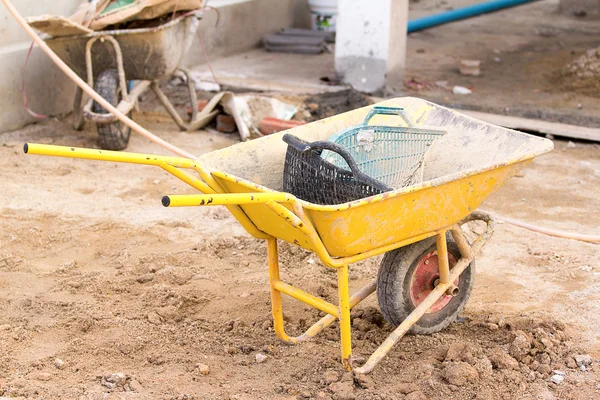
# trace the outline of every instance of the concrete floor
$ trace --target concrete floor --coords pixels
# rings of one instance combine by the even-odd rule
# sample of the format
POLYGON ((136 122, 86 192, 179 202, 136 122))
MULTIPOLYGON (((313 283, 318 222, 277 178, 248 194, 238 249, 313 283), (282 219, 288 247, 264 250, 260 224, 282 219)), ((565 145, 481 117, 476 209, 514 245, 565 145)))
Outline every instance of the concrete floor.
MULTIPOLYGON (((328 86, 321 82, 320 78, 334 73, 334 58, 332 53, 325 53, 318 55, 310 55, 279 53, 271 53, 261 49, 254 49, 247 52, 228 57, 217 59, 211 62, 214 71, 219 83, 253 90, 276 91, 282 91, 294 93, 316 93, 340 88, 328 86)), ((214 81, 213 77, 207 65, 202 65, 194 69, 200 72, 202 78, 208 81, 214 81)))

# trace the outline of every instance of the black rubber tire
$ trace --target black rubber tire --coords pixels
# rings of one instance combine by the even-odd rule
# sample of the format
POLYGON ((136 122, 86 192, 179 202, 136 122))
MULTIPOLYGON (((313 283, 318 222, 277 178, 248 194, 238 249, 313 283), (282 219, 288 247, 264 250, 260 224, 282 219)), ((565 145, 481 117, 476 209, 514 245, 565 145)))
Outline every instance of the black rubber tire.
MULTIPOLYGON (((398 326, 415 308, 409 292, 412 274, 422 257, 436 249, 435 236, 390 252, 386 253, 381 263, 377 281, 377 292, 379 307, 386 321, 394 326, 398 326)), ((438 332, 444 329, 454 321, 465 306, 470 296, 474 284, 475 266, 475 261, 472 261, 459 278, 459 294, 453 297, 445 307, 434 313, 425 314, 411 329, 412 334, 430 334, 438 332)), ((458 262, 460 258, 460 251, 449 233, 447 239, 448 250, 458 262)))
MULTIPOLYGON (((127 147, 130 135, 131 129, 119 121, 105 124, 97 124, 97 131, 99 135, 99 144, 102 149, 111 150, 122 150, 127 147)), ((121 99, 119 84, 118 70, 110 69, 102 72, 96 80, 95 89, 98 93, 112 105, 116 107, 121 99)), ((94 101, 92 108, 93 113, 106 114, 109 112, 100 105, 94 101)))

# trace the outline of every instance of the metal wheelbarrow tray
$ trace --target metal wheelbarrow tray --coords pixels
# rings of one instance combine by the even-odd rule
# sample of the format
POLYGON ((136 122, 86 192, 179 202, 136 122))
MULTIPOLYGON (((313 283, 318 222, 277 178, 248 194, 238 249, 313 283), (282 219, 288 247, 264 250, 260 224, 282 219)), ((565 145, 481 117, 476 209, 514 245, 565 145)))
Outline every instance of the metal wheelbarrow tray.
MULTIPOLYGON (((81 77, 87 77, 86 60, 86 47, 90 39, 106 37, 110 36, 116 40, 124 57, 122 61, 125 74, 129 80, 147 80, 152 81, 172 74, 177 69, 192 41, 193 37, 189 32, 195 32, 197 23, 195 18, 184 18, 180 17, 160 26, 137 29, 105 30, 83 35, 53 38, 45 41, 49 47, 81 77)), ((95 44, 91 57, 96 77, 103 70, 118 69, 118 63, 115 51, 111 43, 104 42, 95 44)))
MULTIPOLYGON (((311 338, 337 319, 340 323, 341 359, 345 367, 360 373, 369 373, 410 328, 419 333, 429 333, 441 330, 454 320, 467 301, 473 281, 474 257, 492 234, 493 222, 488 216, 475 210, 487 197, 537 156, 552 150, 553 144, 549 140, 491 125, 417 98, 398 98, 385 101, 377 105, 403 108, 416 126, 441 128, 449 132, 434 143, 424 160, 423 183, 338 205, 319 205, 306 202, 281 191, 286 144, 281 140, 282 133, 243 143, 206 154, 196 160, 181 158, 31 144, 24 146, 27 153, 143 164, 159 166, 200 191, 204 195, 176 195, 162 197, 164 207, 225 205, 252 236, 267 240, 272 307, 275 332, 284 342, 297 343, 311 338), (316 253, 325 265, 338 270, 339 303, 335 305, 282 281, 279 275, 277 239, 293 243, 316 253), (350 309, 377 289, 381 311, 388 321, 398 326, 362 367, 352 363, 350 309), (328 314, 297 338, 285 334, 281 299, 282 292, 328 314), (350 296, 348 286, 348 265, 386 252, 377 280, 350 296), (470 244, 464 238, 460 225, 473 219, 487 222, 486 231, 470 244), (193 169, 199 177, 189 174, 181 169, 193 169)), ((325 140, 334 133, 361 122, 372 107, 366 107, 292 129, 288 132, 307 141, 325 140)))
MULTIPOLYGON (((158 80, 179 70, 186 75, 191 105, 197 104, 197 96, 194 82, 188 70, 180 65, 193 40, 198 24, 198 16, 193 13, 177 17, 159 26, 135 29, 107 30, 81 35, 52 38, 46 39, 46 43, 62 60, 103 97, 125 114, 129 114, 137 103, 139 97, 148 87, 152 89, 171 117, 181 130, 190 129, 190 124, 185 123, 159 86, 158 80), (139 81, 131 91, 128 82, 139 81)), ((119 122, 114 115, 110 114, 102 107, 90 99, 86 104, 82 106, 82 91, 78 87, 74 102, 73 125, 76 130, 82 129, 86 119, 96 123, 102 149, 121 150, 127 147, 131 130, 119 122)), ((192 121, 196 120, 198 107, 192 106, 192 121)))

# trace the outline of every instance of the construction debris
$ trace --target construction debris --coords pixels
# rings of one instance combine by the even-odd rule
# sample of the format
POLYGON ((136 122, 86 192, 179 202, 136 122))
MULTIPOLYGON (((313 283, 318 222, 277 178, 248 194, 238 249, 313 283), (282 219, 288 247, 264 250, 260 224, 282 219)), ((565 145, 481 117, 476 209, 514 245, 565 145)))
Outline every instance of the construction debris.
POLYGON ((293 128, 307 123, 303 121, 283 120, 277 118, 269 117, 265 117, 261 123, 259 128, 260 132, 264 135, 275 133, 293 128))
POLYGON ((460 63, 460 73, 463 75, 478 76, 481 74, 480 67, 481 61, 479 60, 461 60, 460 63))
POLYGON ((264 47, 267 51, 308 54, 317 54, 321 53, 327 49, 327 43, 333 43, 335 40, 335 32, 316 31, 305 29, 294 29, 290 28, 282 30, 278 33, 266 36, 263 40, 264 47))
POLYGON ((467 95, 472 93, 473 92, 469 89, 465 87, 461 86, 454 86, 452 91, 453 91, 454 94, 463 95, 467 95))

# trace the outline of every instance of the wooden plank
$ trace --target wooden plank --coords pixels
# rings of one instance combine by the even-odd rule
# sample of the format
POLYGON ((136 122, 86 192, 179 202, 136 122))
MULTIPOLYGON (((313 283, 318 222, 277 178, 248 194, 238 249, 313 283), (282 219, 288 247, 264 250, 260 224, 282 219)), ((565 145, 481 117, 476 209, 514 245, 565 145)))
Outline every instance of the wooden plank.
POLYGON ((458 112, 486 122, 512 129, 529 131, 566 137, 600 142, 600 128, 591 128, 567 124, 509 116, 494 114, 465 110, 454 110, 458 112))
POLYGON ((43 15, 45 16, 27 18, 27 21, 30 26, 39 31, 47 34, 53 37, 74 36, 88 34, 94 31, 68 19, 64 17, 59 16, 43 15))

